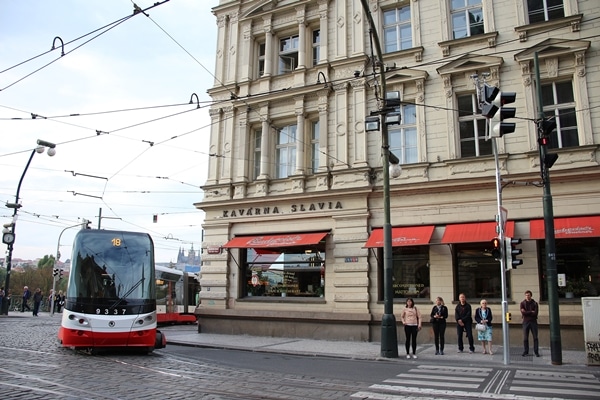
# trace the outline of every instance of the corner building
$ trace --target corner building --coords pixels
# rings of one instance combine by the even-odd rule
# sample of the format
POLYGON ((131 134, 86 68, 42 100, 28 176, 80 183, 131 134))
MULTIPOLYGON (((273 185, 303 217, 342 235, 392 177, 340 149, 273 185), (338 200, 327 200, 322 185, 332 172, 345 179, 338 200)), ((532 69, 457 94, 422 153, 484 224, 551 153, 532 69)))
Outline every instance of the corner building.
MULTIPOLYGON (((559 156, 550 171, 555 223, 558 274, 567 281, 559 300, 562 348, 582 348, 583 340, 581 296, 597 296, 600 289, 600 85, 599 51, 600 9, 590 1, 564 0, 367 0, 384 57, 378 60, 361 0, 223 0, 213 10, 219 31, 210 115, 212 119, 209 172, 203 200, 195 205, 205 211, 201 303, 197 310, 202 331, 379 342, 383 310, 383 203, 382 132, 365 132, 365 119, 380 108, 380 73, 385 73, 388 91, 400 92, 401 124, 388 126, 389 149, 400 160, 401 176, 390 179, 393 267, 394 312, 398 318, 408 296, 427 316, 437 295, 443 297, 452 314, 459 294, 464 292, 474 308, 486 297, 500 325, 502 292, 500 263, 490 256, 490 242, 496 235, 497 210, 496 167, 492 141, 496 141, 502 185, 502 206, 507 210, 506 237, 522 238, 523 264, 505 273, 513 347, 522 344, 519 304, 528 288, 540 303, 541 346, 549 346, 543 208, 536 120, 539 108, 558 123, 547 149, 559 156), (485 140, 486 123, 479 110, 474 74, 506 92, 516 92, 516 131, 493 140, 485 140), (543 104, 538 104, 534 59, 538 54, 543 104)), ((419 336, 419 341, 431 341, 425 330, 419 336)), ((447 331, 447 341, 456 341, 452 330, 447 331)))

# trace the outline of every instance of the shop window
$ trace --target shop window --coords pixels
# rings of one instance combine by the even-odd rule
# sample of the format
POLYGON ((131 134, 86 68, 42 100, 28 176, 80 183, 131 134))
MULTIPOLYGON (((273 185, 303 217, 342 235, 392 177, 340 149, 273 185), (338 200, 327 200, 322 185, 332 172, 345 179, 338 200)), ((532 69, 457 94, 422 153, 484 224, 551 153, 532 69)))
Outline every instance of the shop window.
POLYGON ((283 74, 291 72, 298 66, 299 54, 299 35, 294 35, 280 39, 279 54, 279 69, 278 73, 283 74))
POLYGON ((484 33, 484 24, 481 0, 451 0, 451 15, 453 40, 473 36, 484 33))
MULTIPOLYGON (((502 288, 500 263, 487 254, 489 246, 487 243, 466 243, 464 244, 455 244, 455 282, 456 288, 455 292, 457 298, 459 293, 464 293, 467 298, 486 299, 498 299, 502 298, 502 288)), ((509 286, 507 281, 507 293, 510 293, 509 286)))
POLYGON ((296 168, 296 145, 297 125, 291 125, 282 128, 277 131, 276 156, 276 178, 285 178, 293 174, 296 168))
POLYGON ((564 10, 563 0, 527 0, 527 6, 529 22, 531 24, 538 22, 551 21, 549 20, 565 17, 564 10))
POLYGON ((491 141, 485 141, 485 126, 486 122, 484 117, 479 114, 477 98, 475 94, 464 95, 458 96, 459 118, 460 144, 460 154, 462 158, 477 156, 492 155, 492 148, 491 141))
MULTIPOLYGON (((392 248, 393 265, 392 266, 392 277, 393 297, 399 299, 403 299, 408 297, 430 299, 430 293, 429 252, 429 246, 401 246, 392 248)), ((383 301, 383 292, 384 284, 383 277, 384 273, 383 256, 383 248, 378 248, 379 290, 379 299, 383 301)))
MULTIPOLYGON (((579 298, 589 296, 597 296, 600 292, 600 238, 581 238, 577 239, 555 239, 556 255, 556 266, 558 274, 563 274, 565 279, 566 285, 558 288, 559 297, 564 298, 579 298)), ((546 263, 545 240, 538 240, 538 258, 540 262, 540 271, 542 300, 548 300, 546 273, 546 263)))
POLYGON ((320 149, 319 139, 320 135, 320 125, 318 120, 312 122, 311 127, 311 140, 310 144, 311 148, 310 157, 311 157, 310 164, 311 168, 310 173, 313 174, 317 172, 319 167, 320 149))
POLYGON ((384 11, 383 15, 384 23, 384 52, 387 53, 412 48, 412 36, 411 17, 410 6, 384 11))
POLYGON ((416 106, 413 104, 405 104, 400 107, 401 119, 401 124, 389 126, 388 131, 390 151, 399 158, 401 164, 405 164, 416 163, 418 160, 416 110, 416 106))
POLYGON ((304 247, 259 249, 241 249, 244 262, 245 279, 242 285, 243 291, 242 296, 247 297, 261 296, 266 297, 299 297, 303 298, 324 296, 325 248, 324 243, 308 247, 304 247))
POLYGON ((543 109, 546 116, 555 118, 557 124, 556 133, 551 134, 549 138, 550 139, 549 148, 556 148, 575 147, 579 146, 579 142, 577 125, 575 107, 575 102, 572 83, 570 80, 565 82, 554 82, 542 85, 542 97, 543 109))

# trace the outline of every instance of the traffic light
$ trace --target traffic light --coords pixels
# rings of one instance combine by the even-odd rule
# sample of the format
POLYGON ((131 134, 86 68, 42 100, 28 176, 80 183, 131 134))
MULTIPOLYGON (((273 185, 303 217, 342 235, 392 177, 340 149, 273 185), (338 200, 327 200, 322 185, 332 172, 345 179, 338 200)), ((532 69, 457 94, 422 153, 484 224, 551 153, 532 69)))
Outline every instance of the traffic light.
POLYGON ((516 267, 523 264, 523 260, 517 258, 518 255, 522 254, 522 249, 515 247, 523 242, 520 238, 510 238, 505 238, 506 260, 506 269, 516 269, 516 267))
POLYGON ((516 108, 512 107, 505 107, 506 104, 514 103, 516 98, 516 92, 503 92, 499 91, 492 103, 493 106, 497 107, 496 112, 491 116, 490 127, 490 137, 501 137, 505 134, 513 133, 516 127, 516 123, 502 122, 506 119, 515 117, 516 112, 516 108))
POLYGON ((59 270, 58 268, 54 268, 53 271, 53 276, 56 277, 59 275, 59 270))
POLYGON ((483 88, 483 92, 484 102, 482 106, 482 115, 487 118, 492 118, 496 113, 499 108, 497 104, 494 104, 494 100, 499 92, 499 88, 485 84, 483 88))
POLYGON ((501 241, 500 239, 496 237, 497 238, 492 239, 491 243, 492 247, 491 254, 494 259, 499 261, 501 259, 502 255, 502 250, 501 241))
POLYGON ((59 269, 58 278, 59 280, 62 279, 63 271, 63 269, 61 268, 59 269))
MULTIPOLYGON (((549 135, 555 130, 557 126, 556 120, 553 118, 548 118, 541 120, 538 124, 538 129, 539 133, 538 142, 540 146, 546 146, 550 144, 550 140, 549 135)), ((552 153, 546 153, 542 161, 544 165, 549 170, 554 164, 558 158, 558 154, 552 153)))

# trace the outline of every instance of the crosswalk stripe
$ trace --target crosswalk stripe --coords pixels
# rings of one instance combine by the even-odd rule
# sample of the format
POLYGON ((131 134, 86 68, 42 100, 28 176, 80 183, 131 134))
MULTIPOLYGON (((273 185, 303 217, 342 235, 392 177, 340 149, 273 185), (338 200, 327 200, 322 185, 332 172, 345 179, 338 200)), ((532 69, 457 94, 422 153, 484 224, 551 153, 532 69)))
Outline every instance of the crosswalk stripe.
POLYGON ((530 392, 539 393, 544 393, 553 394, 552 398, 557 398, 557 395, 561 395, 570 396, 566 398, 572 398, 573 395, 589 396, 597 390, 595 387, 593 392, 590 392, 590 390, 579 390, 567 389, 547 388, 531 386, 511 386, 510 389, 511 391, 532 393, 530 392))
MULTIPOLYGON (((432 381, 431 378, 427 379, 415 378, 410 378, 412 379, 408 382, 404 380, 396 379, 387 379, 383 382, 390 383, 395 383, 402 384, 406 385, 407 383, 412 384, 418 384, 421 386, 431 386, 448 387, 448 383, 439 381, 432 381)), ((461 382, 460 385, 461 388, 467 388, 476 389, 481 385, 478 383, 472 384, 461 382)))
POLYGON ((559 387, 565 390, 569 388, 597 390, 599 389, 598 381, 580 382, 559 382, 543 381, 545 382, 526 380, 513 380, 512 384, 517 386, 520 385, 526 385, 539 384, 545 387, 559 387))

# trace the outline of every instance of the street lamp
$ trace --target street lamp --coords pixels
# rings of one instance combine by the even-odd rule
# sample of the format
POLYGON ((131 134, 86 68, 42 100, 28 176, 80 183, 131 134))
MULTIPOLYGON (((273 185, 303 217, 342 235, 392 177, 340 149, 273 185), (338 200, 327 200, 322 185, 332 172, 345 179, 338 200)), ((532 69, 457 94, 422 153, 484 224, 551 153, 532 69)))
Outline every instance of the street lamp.
MULTIPOLYGON (((56 256, 55 261, 55 265, 57 264, 61 256, 60 249, 59 251, 60 244, 60 240, 64 232, 68 229, 79 226, 83 230, 87 224, 87 219, 83 219, 84 223, 80 223, 64 228, 59 235, 57 245, 56 256)), ((54 314, 54 303, 56 287, 56 283, 60 278, 60 269, 58 273, 53 275, 52 295, 51 298, 51 316, 55 315, 54 314)), ((53 269, 56 269, 54 265, 53 269)))
POLYGON ((18 185, 15 197, 15 203, 6 203, 6 207, 14 209, 12 222, 4 226, 2 239, 3 243, 8 244, 8 249, 6 259, 6 269, 7 273, 5 281, 5 295, 3 298, 1 313, 8 315, 8 310, 9 306, 8 302, 8 298, 10 279, 10 274, 12 263, 12 255, 15 238, 15 232, 18 210, 22 206, 19 203, 19 196, 22 183, 33 157, 37 153, 43 153, 47 147, 48 149, 48 155, 53 157, 56 153, 55 144, 53 143, 37 139, 37 147, 33 149, 20 179, 18 185))
MULTIPOLYGON (((382 317, 381 346, 381 356, 388 358, 398 358, 398 348, 396 320, 393 311, 393 282, 392 265, 393 267, 390 201, 390 173, 389 166, 391 158, 395 162, 394 175, 398 174, 399 162, 397 157, 390 157, 387 124, 400 124, 400 115, 396 113, 400 103, 400 94, 396 92, 387 93, 386 87, 385 72, 381 71, 380 76, 382 92, 385 96, 384 107, 375 114, 380 114, 384 122, 381 126, 382 142, 383 186, 383 201, 384 215, 383 234, 384 244, 383 248, 384 254, 384 313, 382 317)), ((379 61, 383 64, 383 55, 380 42, 371 13, 366 0, 360 0, 368 20, 370 33, 372 36, 379 61)), ((367 125, 373 122, 367 120, 367 125)))

